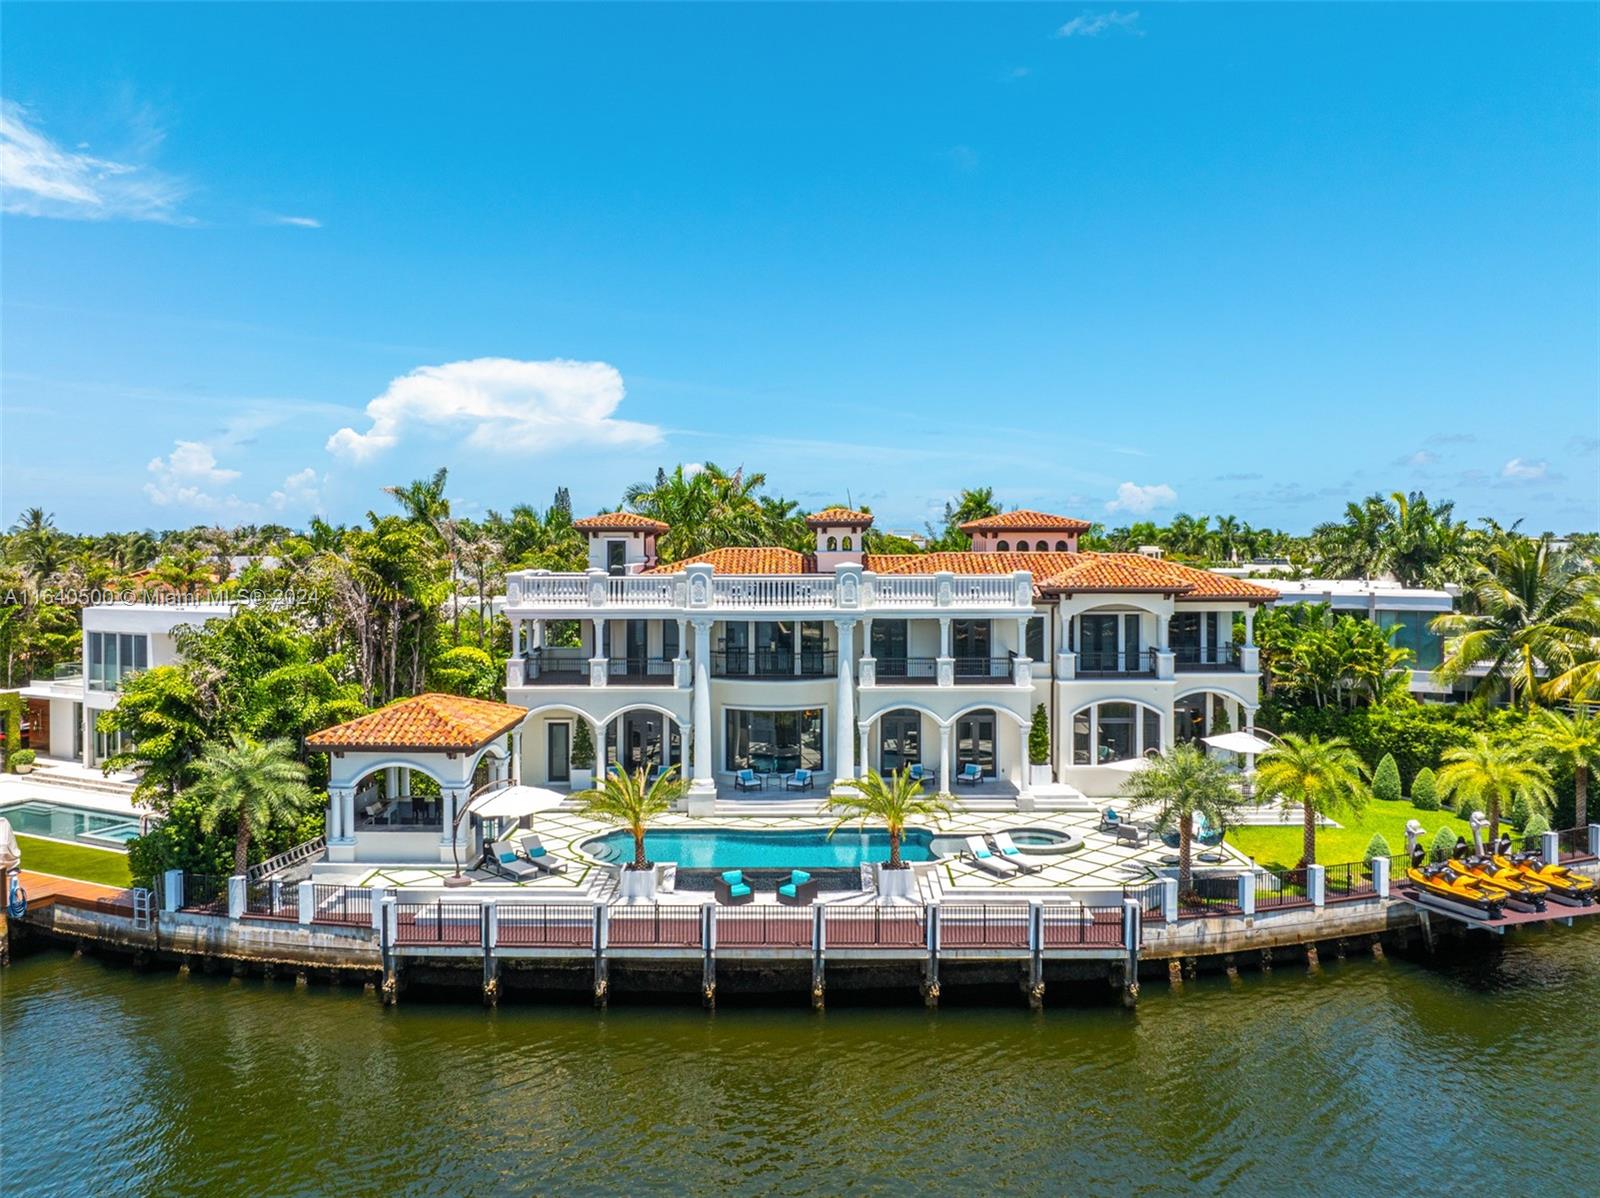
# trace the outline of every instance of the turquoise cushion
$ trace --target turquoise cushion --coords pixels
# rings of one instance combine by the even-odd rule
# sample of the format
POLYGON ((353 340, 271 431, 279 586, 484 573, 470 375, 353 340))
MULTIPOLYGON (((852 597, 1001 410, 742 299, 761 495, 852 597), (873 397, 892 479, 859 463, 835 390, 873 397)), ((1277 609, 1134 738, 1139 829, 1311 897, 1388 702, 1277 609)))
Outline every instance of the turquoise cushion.
POLYGON ((730 887, 730 895, 734 897, 743 897, 752 893, 751 889, 748 885, 740 884, 735 884, 730 887))
POLYGON ((811 876, 808 872, 796 869, 791 871, 791 882, 795 885, 801 885, 811 881, 811 876))
POLYGON ((722 873, 721 877, 724 882, 732 884, 738 884, 743 881, 742 874, 742 870, 730 870, 722 873))
POLYGON ((526 851, 530 858, 540 857, 546 854, 546 850, 544 846, 540 845, 527 848, 526 851))
POLYGON ((797 884, 790 883, 780 887, 778 893, 786 897, 797 897, 797 884))
POLYGON ((1020 850, 1014 846, 1010 848, 1004 848, 1001 850, 1002 854, 1007 856, 1018 855, 1020 854, 1020 850))
POLYGON ((508 864, 515 862, 517 860, 517 856, 515 852, 511 850, 504 850, 499 855, 499 859, 501 863, 508 864))
POLYGON ((987 849, 978 849, 975 855, 979 858, 990 858, 993 854, 987 849))

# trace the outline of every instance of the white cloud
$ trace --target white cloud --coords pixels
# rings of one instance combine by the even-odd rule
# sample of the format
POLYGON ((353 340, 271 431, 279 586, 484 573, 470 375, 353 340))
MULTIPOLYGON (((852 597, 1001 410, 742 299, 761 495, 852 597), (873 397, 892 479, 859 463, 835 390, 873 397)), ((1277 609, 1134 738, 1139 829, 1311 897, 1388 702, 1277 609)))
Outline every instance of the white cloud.
POLYGON ((322 222, 318 219, 306 216, 274 214, 267 219, 273 224, 311 229, 319 229, 323 227, 322 222))
POLYGON ((1438 455, 1428 450, 1420 450, 1409 455, 1405 455, 1395 461, 1397 465, 1418 468, 1424 467, 1432 464, 1438 460, 1438 455))
POLYGON ((115 161, 84 153, 84 143, 69 151, 29 125, 27 111, 15 102, 0 100, 0 205, 5 212, 30 216, 94 220, 121 219, 181 223, 184 219, 176 209, 188 190, 183 182, 140 163, 115 161))
POLYGON ((372 424, 364 433, 345 426, 327 440, 327 451, 360 462, 396 445, 410 426, 466 430, 465 445, 484 451, 526 453, 575 448, 644 447, 659 443, 663 434, 658 426, 613 418, 626 392, 620 373, 607 363, 564 360, 528 361, 498 358, 485 358, 421 367, 391 382, 385 392, 367 403, 365 411, 372 424))
POLYGON ((1506 462, 1501 471, 1502 478, 1520 481, 1530 481, 1546 478, 1548 464, 1544 461, 1533 462, 1517 457, 1506 462))
POLYGON ((1056 30, 1055 37, 1060 38, 1085 37, 1097 37, 1108 31, 1120 31, 1142 36, 1143 31, 1137 27, 1140 12, 1136 10, 1125 13, 1117 10, 1095 13, 1086 12, 1064 24, 1056 30))
POLYGON ((270 502, 274 508, 281 511, 289 508, 316 511, 320 509, 321 501, 317 473, 314 468, 308 467, 285 478, 281 488, 272 492, 270 502))
POLYGON ((218 498, 211 489, 226 485, 239 477, 239 471, 219 467, 212 447, 204 442, 179 440, 166 458, 157 457, 149 462, 147 469, 155 477, 143 487, 150 500, 159 506, 205 507, 209 508, 242 506, 236 497, 218 498))
POLYGON ((1167 484, 1138 485, 1132 482, 1123 482, 1118 486, 1116 498, 1106 503, 1105 508, 1108 513, 1124 512, 1134 514, 1146 514, 1158 508, 1172 505, 1177 500, 1176 492, 1167 484))

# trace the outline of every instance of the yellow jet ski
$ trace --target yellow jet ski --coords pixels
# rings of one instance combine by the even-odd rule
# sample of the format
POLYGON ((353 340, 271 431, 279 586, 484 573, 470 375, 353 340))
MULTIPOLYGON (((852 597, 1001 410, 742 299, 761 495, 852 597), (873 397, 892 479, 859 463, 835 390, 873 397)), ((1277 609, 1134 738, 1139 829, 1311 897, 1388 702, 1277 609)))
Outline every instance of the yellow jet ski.
POLYGON ((1472 856, 1454 858, 1446 864, 1458 873, 1478 880, 1486 885, 1505 891, 1507 905, 1537 911, 1545 910, 1549 887, 1512 866, 1499 866, 1489 857, 1472 856))
POLYGON ((1549 891, 1549 898, 1568 905, 1587 906, 1595 903, 1598 887, 1594 880, 1573 872, 1568 867, 1543 861, 1539 854, 1531 852, 1512 853, 1511 837, 1503 835, 1496 846, 1496 851, 1491 859, 1500 869, 1515 869, 1521 876, 1546 886, 1549 891))
POLYGON ((1450 863, 1425 865, 1425 852, 1418 846, 1413 849, 1411 866, 1407 871, 1407 879, 1420 895, 1457 908, 1466 908, 1472 914, 1497 920, 1503 914, 1502 905, 1507 896, 1505 891, 1451 868, 1450 863))

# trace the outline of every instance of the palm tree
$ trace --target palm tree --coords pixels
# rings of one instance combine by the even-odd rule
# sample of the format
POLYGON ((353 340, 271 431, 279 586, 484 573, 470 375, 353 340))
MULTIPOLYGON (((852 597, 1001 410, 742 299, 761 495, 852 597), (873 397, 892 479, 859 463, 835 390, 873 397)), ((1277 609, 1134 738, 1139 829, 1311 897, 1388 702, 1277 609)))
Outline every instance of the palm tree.
POLYGON ((825 808, 838 817, 829 832, 830 838, 841 827, 852 821, 863 827, 869 820, 882 823, 887 829, 891 854, 885 868, 897 870, 905 868, 900 852, 907 821, 915 819, 930 819, 935 825, 952 811, 942 795, 925 792, 921 780, 913 778, 908 771, 895 771, 886 779, 876 771, 870 771, 865 778, 842 780, 837 784, 845 793, 831 792, 825 808))
POLYGON ((1526 758, 1508 743, 1494 740, 1489 734, 1479 732, 1470 744, 1447 749, 1443 755, 1444 764, 1437 776, 1437 791, 1441 798, 1457 797, 1457 812, 1466 816, 1481 806, 1490 820, 1490 841, 1498 840, 1501 811, 1521 796, 1530 813, 1548 813, 1554 798, 1549 773, 1541 763, 1526 758))
POLYGON ((709 462, 698 468, 679 466, 670 474, 661 469, 652 484, 638 483, 629 487, 623 497, 628 510, 660 520, 671 527, 657 545, 663 561, 675 561, 721 547, 758 545, 767 539, 771 521, 757 494, 766 481, 761 473, 746 474, 742 467, 730 473, 709 462))
POLYGON ((677 766, 672 766, 660 773, 653 782, 646 782, 646 771, 642 768, 632 773, 616 770, 607 772, 601 784, 574 797, 583 803, 582 815, 626 828, 633 836, 635 847, 634 859, 629 868, 638 871, 650 869, 645 850, 645 834, 648 823, 669 811, 685 789, 683 782, 677 778, 677 766))
POLYGON ((1304 818, 1302 868, 1316 861, 1315 841, 1318 817, 1342 813, 1358 813, 1369 798, 1367 768, 1343 738, 1325 740, 1291 733, 1283 735, 1272 749, 1260 757, 1255 783, 1263 793, 1275 793, 1301 807, 1304 818))
MULTIPOLYGON (((404 510, 406 521, 428 529, 447 555, 450 569, 453 634, 454 643, 460 643, 459 606, 459 562, 457 529, 451 517, 451 504, 445 493, 448 470, 441 466, 430 479, 416 480, 409 484, 387 486, 382 489, 404 510)), ((369 517, 376 523, 376 517, 369 513, 369 517)))
POLYGON ((1198 813, 1212 827, 1223 829, 1244 800, 1231 784, 1230 775, 1221 763, 1190 744, 1179 744, 1159 757, 1153 758, 1129 778, 1122 788, 1122 795, 1138 803, 1156 804, 1155 821, 1161 827, 1177 824, 1179 836, 1179 892, 1188 893, 1192 888, 1192 847, 1194 818, 1198 813))
POLYGON ((1595 657, 1596 638, 1600 636, 1600 602, 1596 602, 1597 576, 1584 571, 1576 556, 1552 550, 1548 536, 1537 540, 1517 538, 1495 545, 1476 567, 1468 590, 1468 610, 1440 615, 1430 625, 1435 632, 1451 638, 1434 678, 1448 686, 1478 666, 1486 667, 1473 692, 1486 697, 1509 691, 1510 699, 1530 709, 1538 698, 1550 694, 1595 657))
POLYGON ((202 803, 200 821, 202 829, 210 834, 224 817, 236 817, 235 874, 246 873, 251 839, 259 831, 264 831, 274 820, 295 818, 316 801, 306 782, 308 768, 294 757, 292 741, 284 738, 263 742, 235 733, 229 743, 210 742, 195 765, 197 778, 188 791, 202 803))
POLYGON ((1583 828, 1587 823, 1587 788, 1591 771, 1600 770, 1600 718, 1588 708, 1580 706, 1574 708, 1570 713, 1551 709, 1537 712, 1535 718, 1536 750, 1546 761, 1573 770, 1575 789, 1575 825, 1583 828))

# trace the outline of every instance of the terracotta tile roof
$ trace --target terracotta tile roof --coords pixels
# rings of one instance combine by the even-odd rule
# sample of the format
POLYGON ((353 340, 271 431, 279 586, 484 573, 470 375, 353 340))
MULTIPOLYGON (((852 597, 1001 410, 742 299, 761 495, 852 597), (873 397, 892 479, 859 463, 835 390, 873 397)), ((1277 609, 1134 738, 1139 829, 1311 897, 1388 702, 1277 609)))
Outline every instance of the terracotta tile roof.
POLYGON ((392 749, 434 749, 450 751, 472 751, 519 725, 528 713, 525 708, 492 701, 435 693, 428 693, 396 701, 370 714, 312 734, 306 738, 307 747, 330 751, 392 749))
POLYGON ((662 565, 642 572, 648 574, 673 573, 690 564, 710 564, 716 573, 744 575, 797 575, 817 572, 814 555, 802 553, 784 547, 729 547, 716 549, 669 564, 662 565))
POLYGON ((837 526, 841 525, 864 528, 872 524, 873 518, 872 514, 841 507, 834 506, 808 515, 805 520, 808 527, 813 528, 832 525, 837 526))
POLYGON ((970 533, 977 531, 1054 531, 1082 532, 1090 530, 1090 523, 1082 520, 1026 509, 1020 509, 968 521, 959 526, 962 531, 970 533))
POLYGON ((654 531, 658 533, 666 533, 671 526, 657 520, 631 512, 613 512, 599 514, 574 520, 572 525, 580 530, 595 531, 654 531))
POLYGON ((1134 554, 1042 552, 954 553, 913 555, 867 554, 864 568, 883 574, 924 574, 946 571, 958 574, 1009 574, 1020 569, 1032 573, 1036 593, 1125 591, 1143 593, 1164 593, 1192 599, 1213 598, 1267 602, 1276 598, 1276 592, 1256 584, 1180 564, 1134 554))

